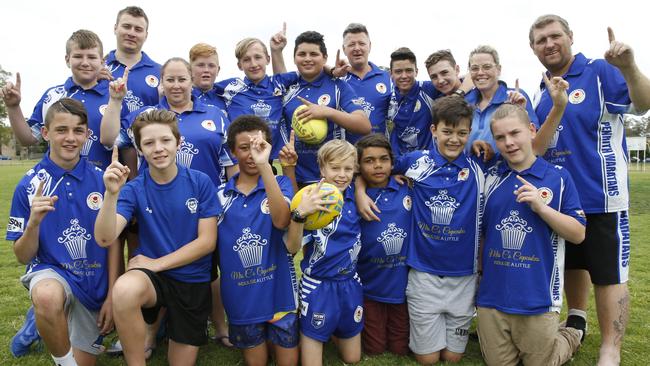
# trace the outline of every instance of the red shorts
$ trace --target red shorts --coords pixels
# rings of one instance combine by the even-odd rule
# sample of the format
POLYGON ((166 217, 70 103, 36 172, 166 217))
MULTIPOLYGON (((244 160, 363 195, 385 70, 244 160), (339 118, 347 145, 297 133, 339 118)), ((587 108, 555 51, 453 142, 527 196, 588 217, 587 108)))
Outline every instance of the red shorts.
POLYGON ((398 304, 392 304, 379 302, 364 298, 364 327, 362 333, 362 344, 364 352, 369 355, 381 354, 388 350, 390 352, 399 355, 407 355, 409 352, 409 323, 408 308, 406 303, 398 304))

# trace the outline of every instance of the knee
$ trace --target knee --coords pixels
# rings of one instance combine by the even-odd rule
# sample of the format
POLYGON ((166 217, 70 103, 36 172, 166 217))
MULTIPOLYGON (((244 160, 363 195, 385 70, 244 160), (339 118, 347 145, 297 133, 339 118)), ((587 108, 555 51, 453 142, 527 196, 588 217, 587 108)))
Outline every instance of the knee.
POLYGON ((115 283, 112 290, 112 301, 114 310, 119 312, 121 310, 126 309, 130 309, 134 307, 139 307, 145 302, 145 291, 146 287, 141 279, 136 276, 132 276, 125 274, 119 278, 115 283))
POLYGON ((49 318, 58 314, 63 313, 65 302, 65 292, 63 286, 58 282, 54 280, 45 280, 38 283, 32 290, 31 295, 35 313, 39 318, 49 318))
POLYGON ((343 362, 347 364, 355 364, 361 361, 361 353, 359 352, 349 354, 345 354, 341 356, 343 362))
POLYGON ((440 352, 433 352, 435 353, 425 354, 417 354, 416 353, 415 358, 418 363, 422 365, 432 365, 440 361, 440 352))
POLYGON ((441 360, 446 362, 453 363, 457 363, 461 361, 463 355, 462 353, 458 353, 447 351, 446 350, 442 352, 441 356, 441 360))

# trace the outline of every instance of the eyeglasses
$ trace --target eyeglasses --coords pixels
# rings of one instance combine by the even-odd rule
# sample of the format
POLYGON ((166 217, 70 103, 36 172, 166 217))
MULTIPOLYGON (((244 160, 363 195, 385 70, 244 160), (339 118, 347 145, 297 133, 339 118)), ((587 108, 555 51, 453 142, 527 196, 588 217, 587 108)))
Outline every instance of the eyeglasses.
POLYGON ((477 73, 481 70, 488 72, 490 71, 497 66, 496 64, 488 63, 489 64, 477 65, 470 65, 469 69, 471 73, 477 73))

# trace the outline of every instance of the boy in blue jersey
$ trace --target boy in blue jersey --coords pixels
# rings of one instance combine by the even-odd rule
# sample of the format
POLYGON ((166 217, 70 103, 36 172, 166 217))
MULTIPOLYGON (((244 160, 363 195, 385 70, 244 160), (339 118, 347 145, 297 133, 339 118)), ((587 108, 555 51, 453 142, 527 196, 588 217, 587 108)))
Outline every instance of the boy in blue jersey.
POLYGON ((361 333, 363 326, 363 291, 356 270, 357 258, 361 247, 359 218, 354 200, 354 191, 350 186, 355 168, 356 160, 356 149, 348 141, 337 139, 326 142, 318 151, 318 163, 323 181, 335 185, 341 192, 344 198, 341 213, 328 225, 318 230, 303 231, 307 216, 318 211, 327 211, 325 206, 336 201, 323 199, 328 193, 320 193, 320 184, 303 194, 300 204, 292 213, 286 241, 289 251, 296 251, 304 244, 304 257, 300 264, 303 272, 301 283, 300 323, 301 331, 301 365, 322 365, 323 345, 333 336, 338 338, 337 344, 344 363, 357 363, 361 357, 361 333))
MULTIPOLYGON (((371 132, 375 133, 386 134, 386 121, 393 88, 390 74, 367 59, 371 50, 371 43, 367 29, 363 24, 350 23, 343 32, 343 51, 349 63, 349 71, 342 78, 354 91, 357 95, 364 112, 371 122, 371 132)), ((346 133, 346 139, 354 144, 362 135, 351 133, 346 133)))
MULTIPOLYGON (((283 102, 285 123, 290 125, 295 111, 301 104, 307 107, 296 114, 300 121, 306 121, 312 119, 327 119, 328 131, 323 143, 333 139, 344 139, 347 131, 358 134, 368 134, 371 128, 370 122, 363 111, 359 100, 353 90, 341 79, 333 78, 324 72, 323 68, 327 59, 327 51, 322 34, 312 31, 307 31, 299 35, 295 40, 294 55, 294 61, 298 69, 299 77, 297 82, 287 87, 284 96, 283 102)), ((296 169, 297 184, 302 185, 317 182, 319 178, 316 155, 319 147, 323 144, 311 145, 298 139, 295 143, 295 149, 299 157, 296 169)))
POLYGON ((558 329, 559 315, 562 305, 562 292, 565 240, 580 244, 585 235, 585 216, 581 208, 576 188, 568 171, 535 156, 531 142, 535 136, 535 128, 524 109, 518 106, 505 104, 493 113, 491 128, 498 149, 503 159, 490 169, 485 182, 485 210, 483 219, 482 276, 477 297, 478 315, 478 332, 482 351, 487 365, 560 365, 568 361, 580 345, 584 330, 570 327, 558 329))
POLYGON ((167 307, 167 331, 170 339, 168 353, 169 364, 195 364, 199 346, 206 343, 206 327, 210 306, 210 278, 211 256, 216 244, 216 218, 221 212, 214 185, 206 174, 176 164, 176 154, 181 142, 176 115, 170 111, 158 109, 143 113, 134 121, 133 130, 135 142, 147 161, 148 167, 136 178, 124 185, 130 169, 118 162, 116 148, 113 154, 113 161, 104 175, 106 190, 104 202, 96 221, 95 234, 102 246, 108 246, 134 216, 138 220, 140 245, 128 263, 127 271, 116 282, 113 292, 115 322, 127 363, 133 365, 145 365, 145 324, 154 322, 161 307, 167 307), (180 225, 184 230, 177 230, 180 225))
POLYGON ((64 97, 68 97, 81 101, 84 105, 88 115, 88 122, 89 136, 81 151, 81 156, 85 157, 100 168, 105 169, 110 163, 111 150, 100 143, 100 126, 103 114, 109 100, 109 82, 105 80, 97 80, 102 66, 102 55, 103 49, 102 42, 96 34, 87 30, 79 30, 74 32, 66 42, 66 63, 72 74, 65 83, 48 89, 37 103, 31 116, 26 120, 20 107, 21 97, 21 81, 19 72, 15 84, 9 83, 0 91, 0 95, 5 101, 10 122, 17 139, 20 143, 27 146, 37 144, 42 137, 41 132, 45 116, 50 105, 64 97))
POLYGON ((128 68, 131 76, 128 81, 128 93, 124 99, 130 113, 145 106, 158 104, 159 98, 158 88, 160 81, 160 65, 151 59, 142 49, 148 35, 149 19, 142 8, 135 6, 128 6, 118 12, 114 29, 116 39, 117 49, 109 52, 105 60, 106 67, 115 79, 123 76, 128 68))
MULTIPOLYGON (((650 109, 650 79, 639 70, 631 47, 615 39, 613 31, 609 28, 609 46, 604 59, 590 59, 581 53, 572 54, 573 34, 567 21, 560 16, 548 14, 536 19, 529 31, 529 45, 550 76, 561 77, 570 83, 569 102, 563 117, 553 127, 545 158, 551 163, 561 165, 571 172, 578 187, 582 206, 587 215, 587 231, 585 241, 579 246, 568 246, 566 260, 566 290, 569 313, 567 324, 585 324, 589 292, 589 281, 593 283, 596 306, 602 338, 598 364, 620 364, 620 351, 629 315, 630 298, 627 283, 630 263, 629 200, 626 147, 623 114, 636 110, 640 112, 650 109)), ((548 93, 541 84, 540 93, 536 101, 535 111, 541 120, 552 112, 548 93)))
POLYGON ((408 347, 409 323, 405 293, 408 271, 406 263, 407 238, 409 234, 412 218, 411 214, 412 198, 408 186, 397 182, 390 174, 393 166, 392 148, 384 134, 372 134, 363 137, 356 143, 359 171, 367 185, 366 194, 372 199, 379 210, 378 216, 380 221, 361 221, 361 248, 357 267, 363 286, 365 315, 362 342, 364 352, 371 355, 380 354, 387 350, 398 355, 407 355, 409 351, 408 347))
POLYGON ((213 105, 225 111, 226 107, 223 98, 215 91, 215 81, 220 69, 219 62, 219 58, 215 47, 205 43, 197 43, 189 50, 189 60, 191 67, 193 88, 192 86, 192 94, 196 99, 200 100, 204 103, 213 105))
POLYGON ((46 114, 41 132, 42 136, 49 144, 49 150, 43 160, 30 170, 17 186, 12 203, 6 239, 14 242, 14 253, 20 262, 28 265, 26 274, 20 279, 30 292, 38 331, 57 365, 94 365, 96 356, 102 352, 100 335, 107 334, 113 328, 110 293, 109 289, 117 276, 117 251, 111 250, 112 259, 109 268, 108 251, 98 245, 93 236, 94 221, 102 202, 102 193, 104 186, 101 180, 102 171, 79 156, 88 135, 86 110, 81 102, 68 98, 62 98, 51 104, 46 114))
POLYGON ((418 71, 415 54, 409 49, 404 46, 391 53, 390 74, 394 84, 394 88, 388 115, 388 131, 391 143, 395 148, 395 155, 399 156, 415 150, 425 150, 431 147, 432 136, 428 131, 431 124, 431 110, 434 99, 440 94, 430 82, 420 82, 416 81, 418 71))
POLYGON ((245 365, 266 365, 269 357, 267 342, 272 343, 277 365, 298 365, 298 355, 297 282, 293 262, 293 256, 299 248, 288 249, 282 238, 290 220, 289 202, 293 194, 292 184, 286 176, 274 176, 269 160, 271 149, 271 132, 265 121, 255 115, 241 115, 228 128, 228 145, 239 163, 239 173, 218 189, 218 196, 224 209, 218 223, 218 253, 222 296, 228 318, 230 342, 243 351, 245 365))

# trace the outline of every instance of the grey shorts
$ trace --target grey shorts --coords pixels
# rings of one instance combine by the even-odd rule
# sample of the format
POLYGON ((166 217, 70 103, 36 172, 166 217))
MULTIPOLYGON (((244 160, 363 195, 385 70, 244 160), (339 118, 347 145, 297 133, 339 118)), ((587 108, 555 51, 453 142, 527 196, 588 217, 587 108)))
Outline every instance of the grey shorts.
POLYGON ((50 269, 45 269, 25 274, 21 277, 21 281, 29 290, 31 299, 31 294, 32 290, 38 282, 48 279, 53 279, 59 282, 63 286, 65 294, 65 303, 64 307, 68 324, 69 337, 72 347, 97 356, 102 350, 94 344, 100 335, 100 330, 97 326, 97 320, 98 312, 88 310, 76 297, 72 292, 70 287, 66 280, 54 270, 50 269))
POLYGON ((410 320, 410 336, 409 347, 414 353, 422 355, 433 353, 445 349, 457 353, 464 353, 468 340, 469 329, 475 312, 475 296, 477 285, 477 276, 473 275, 458 277, 440 276, 418 271, 411 269, 408 276, 408 282, 406 290, 408 309, 410 320))

